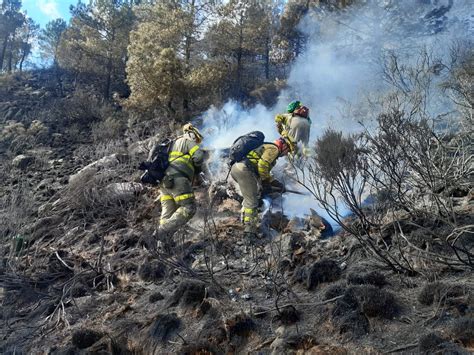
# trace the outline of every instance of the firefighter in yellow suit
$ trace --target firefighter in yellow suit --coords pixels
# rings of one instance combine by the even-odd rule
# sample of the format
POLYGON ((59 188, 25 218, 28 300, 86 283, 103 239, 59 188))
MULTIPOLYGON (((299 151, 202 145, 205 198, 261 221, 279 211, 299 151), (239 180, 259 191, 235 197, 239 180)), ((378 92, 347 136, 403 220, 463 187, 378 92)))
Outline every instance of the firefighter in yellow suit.
POLYGON ((284 156, 291 150, 291 144, 283 138, 279 138, 273 143, 265 143, 248 153, 246 159, 234 164, 231 169, 231 176, 238 184, 243 198, 242 215, 245 228, 244 232, 247 237, 257 236, 259 224, 258 209, 261 197, 262 189, 273 188, 283 190, 284 187, 282 183, 272 177, 270 172, 279 157, 284 156))
POLYGON ((280 135, 290 140, 296 144, 300 144, 303 149, 301 153, 304 155, 307 149, 310 136, 311 120, 309 117, 309 109, 305 106, 302 105, 300 101, 292 101, 287 108, 287 113, 283 114, 278 114, 275 118, 277 129, 280 135))
POLYGON ((188 222, 194 215, 196 211, 196 204, 192 186, 192 182, 195 174, 200 170, 204 159, 204 153, 199 146, 203 138, 199 130, 189 123, 183 126, 183 135, 179 137, 172 143, 169 155, 169 166, 163 179, 160 185, 162 211, 160 219, 160 226, 158 230, 158 238, 164 241, 169 241, 176 230, 188 222))

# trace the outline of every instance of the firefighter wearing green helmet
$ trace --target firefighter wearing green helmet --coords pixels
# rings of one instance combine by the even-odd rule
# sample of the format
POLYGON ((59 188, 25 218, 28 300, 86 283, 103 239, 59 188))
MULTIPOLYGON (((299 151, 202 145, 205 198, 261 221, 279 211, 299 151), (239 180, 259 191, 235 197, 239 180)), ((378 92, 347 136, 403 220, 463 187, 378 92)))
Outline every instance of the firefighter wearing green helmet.
POLYGON ((301 145, 304 150, 307 147, 310 135, 311 121, 309 115, 309 109, 299 101, 296 100, 289 103, 287 107, 287 113, 282 114, 278 114, 275 118, 277 129, 281 136, 288 138, 297 145, 301 145))

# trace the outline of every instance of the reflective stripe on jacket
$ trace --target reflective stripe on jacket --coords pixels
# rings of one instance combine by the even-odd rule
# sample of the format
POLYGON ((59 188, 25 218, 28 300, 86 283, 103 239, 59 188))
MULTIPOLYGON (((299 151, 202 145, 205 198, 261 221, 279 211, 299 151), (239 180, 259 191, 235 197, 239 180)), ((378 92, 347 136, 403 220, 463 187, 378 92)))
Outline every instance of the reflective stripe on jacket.
POLYGON ((279 151, 276 145, 272 143, 264 143, 264 144, 252 151, 247 154, 248 159, 257 172, 262 181, 268 182, 272 182, 272 177, 270 173, 271 170, 276 163, 277 158, 279 157, 279 151))
POLYGON ((177 139, 172 145, 169 154, 169 159, 170 165, 166 172, 169 175, 179 175, 188 177, 190 179, 194 177, 195 168, 199 168, 202 164, 204 156, 198 145, 190 134, 185 134, 177 139))
POLYGON ((280 114, 275 117, 275 121, 279 132, 283 137, 289 137, 292 141, 297 142, 301 142, 304 146, 308 145, 310 134, 311 123, 310 119, 291 114, 280 114))

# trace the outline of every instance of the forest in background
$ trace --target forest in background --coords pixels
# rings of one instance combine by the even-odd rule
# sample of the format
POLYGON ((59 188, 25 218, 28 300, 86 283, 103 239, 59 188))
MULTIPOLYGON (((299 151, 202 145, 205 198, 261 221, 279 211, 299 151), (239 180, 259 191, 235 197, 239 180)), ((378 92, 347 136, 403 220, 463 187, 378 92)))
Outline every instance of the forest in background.
POLYGON ((473 350, 473 191, 472 88, 474 65, 466 15, 470 1, 406 0, 302 1, 97 1, 73 6, 69 23, 57 19, 40 30, 22 15, 20 1, 1 1, 0 149, 0 232, 1 238, 0 293, 3 312, 0 350, 7 353, 40 351, 51 354, 96 352, 115 353, 178 353, 191 354, 261 352, 265 354, 417 352, 468 353, 473 350), (219 135, 224 145, 258 125, 265 133, 274 131, 272 115, 296 91, 310 108, 317 139, 311 144, 309 158, 288 167, 286 181, 308 194, 305 200, 298 195, 295 217, 285 216, 295 209, 287 198, 281 211, 272 210, 272 230, 277 236, 261 247, 249 245, 242 237, 237 194, 215 174, 209 184, 195 188, 200 211, 187 227, 177 233, 178 247, 170 254, 150 254, 143 246, 143 239, 155 229, 160 210, 156 189, 140 184, 137 167, 152 146, 187 120, 202 121, 206 147, 214 147, 219 135), (309 200, 318 202, 342 229, 330 239, 321 234, 319 216, 307 215, 309 200), (39 50, 47 67, 36 69, 30 59, 39 50))
POLYGON ((211 104, 218 105, 230 99, 249 104, 260 102, 270 105, 275 104, 278 92, 284 85, 290 65, 305 48, 305 36, 298 26, 300 19, 311 10, 323 4, 331 11, 344 9, 351 1, 331 1, 233 0, 229 1, 175 0, 152 1, 136 0, 100 0, 70 6, 71 18, 68 24, 62 18, 51 21, 42 29, 30 18, 23 14, 20 0, 3 0, 0 10, 0 71, 6 74, 21 73, 34 64, 27 61, 33 51, 39 51, 44 62, 50 65, 56 76, 58 95, 63 95, 65 76, 72 77, 74 89, 92 91, 107 101, 117 100, 131 110, 139 110, 141 114, 185 120, 206 110, 211 104))

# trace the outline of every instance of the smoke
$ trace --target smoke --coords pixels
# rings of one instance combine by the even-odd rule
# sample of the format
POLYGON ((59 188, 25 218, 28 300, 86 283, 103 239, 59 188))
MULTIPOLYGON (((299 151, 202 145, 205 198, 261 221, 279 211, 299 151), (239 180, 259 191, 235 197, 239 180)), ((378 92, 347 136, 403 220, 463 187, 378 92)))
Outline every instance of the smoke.
MULTIPOLYGON (((305 16, 298 27, 308 38, 304 54, 298 57, 292 66, 287 82, 288 88, 282 92, 275 107, 268 109, 261 105, 246 109, 231 100, 220 109, 212 107, 203 116, 203 128, 206 133, 206 144, 214 149, 228 148, 238 136, 256 130, 263 131, 269 141, 277 137, 273 119, 276 112, 284 112, 288 102, 297 98, 310 108, 312 123, 311 141, 315 140, 329 127, 348 133, 356 131, 361 127, 357 122, 366 116, 377 114, 366 109, 354 110, 367 96, 384 94, 391 88, 383 81, 381 61, 388 53, 393 52, 406 63, 416 61, 417 55, 424 47, 432 51, 435 56, 446 58, 454 41, 470 39, 473 35, 472 12, 474 3, 470 0, 368 0, 357 6, 351 6, 342 11, 330 12, 323 8, 319 8, 305 16)), ((290 196, 285 199, 285 212, 294 215, 307 214, 311 206, 323 214, 312 199, 290 196)), ((448 111, 448 102, 441 96, 433 94, 430 106, 433 112, 448 111)))

